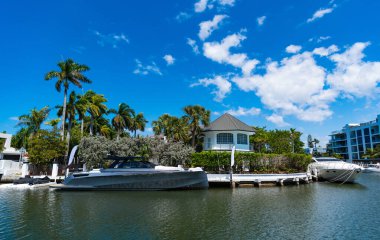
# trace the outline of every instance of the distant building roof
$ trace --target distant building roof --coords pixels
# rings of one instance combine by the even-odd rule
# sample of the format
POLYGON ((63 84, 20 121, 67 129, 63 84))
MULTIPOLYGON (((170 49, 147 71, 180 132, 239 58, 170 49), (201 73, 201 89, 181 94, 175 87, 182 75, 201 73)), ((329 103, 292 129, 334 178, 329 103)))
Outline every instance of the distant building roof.
POLYGON ((225 113, 214 121, 210 123, 210 125, 209 126, 204 128, 204 131, 241 131, 254 132, 254 128, 248 125, 231 115, 227 113, 225 113))

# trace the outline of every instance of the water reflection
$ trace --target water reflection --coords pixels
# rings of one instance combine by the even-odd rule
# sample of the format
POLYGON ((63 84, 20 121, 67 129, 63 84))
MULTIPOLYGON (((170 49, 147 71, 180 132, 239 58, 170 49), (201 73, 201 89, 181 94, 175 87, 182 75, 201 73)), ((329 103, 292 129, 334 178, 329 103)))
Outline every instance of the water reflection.
POLYGON ((372 238, 378 236, 380 232, 375 226, 379 225, 380 214, 378 207, 380 201, 379 176, 366 175, 359 179, 359 183, 342 185, 326 183, 318 183, 296 186, 228 189, 219 188, 202 191, 136 192, 60 192, 48 190, 0 190, 0 238, 9 239, 68 239, 110 239, 114 238, 173 239, 201 239, 208 238, 235 239, 310 238, 314 239, 331 238, 372 238))

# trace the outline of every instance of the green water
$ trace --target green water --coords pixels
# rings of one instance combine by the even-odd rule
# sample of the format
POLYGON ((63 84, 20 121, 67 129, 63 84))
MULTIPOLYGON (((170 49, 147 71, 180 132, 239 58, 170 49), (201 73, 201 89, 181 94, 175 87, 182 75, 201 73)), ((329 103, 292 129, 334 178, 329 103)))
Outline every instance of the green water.
POLYGON ((0 239, 200 239, 380 239, 380 174, 362 174, 356 184, 347 184, 315 183, 296 186, 228 189, 224 188, 199 191, 130 192, 60 192, 49 190, 0 190, 0 239))

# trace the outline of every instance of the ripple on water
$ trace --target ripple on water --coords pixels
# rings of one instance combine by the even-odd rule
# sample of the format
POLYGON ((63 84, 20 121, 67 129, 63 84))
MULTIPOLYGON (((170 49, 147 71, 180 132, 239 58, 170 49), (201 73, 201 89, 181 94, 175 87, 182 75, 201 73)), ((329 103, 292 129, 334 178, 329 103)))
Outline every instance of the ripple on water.
POLYGON ((42 236, 47 239, 142 239, 208 239, 212 238, 229 239, 283 239, 353 239, 358 238, 373 239, 380 235, 380 231, 377 227, 380 223, 380 187, 380 176, 372 175, 363 175, 358 184, 343 185, 326 183, 314 183, 306 185, 281 187, 260 188, 212 189, 205 191, 134 192, 61 192, 46 190, 20 191, 0 190, 0 238, 11 239, 38 239, 42 236))

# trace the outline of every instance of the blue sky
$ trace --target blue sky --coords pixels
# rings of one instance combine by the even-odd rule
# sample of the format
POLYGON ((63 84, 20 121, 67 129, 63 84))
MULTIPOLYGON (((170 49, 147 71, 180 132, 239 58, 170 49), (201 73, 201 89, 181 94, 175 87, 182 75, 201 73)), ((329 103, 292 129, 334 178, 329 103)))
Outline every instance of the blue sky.
MULTIPOLYGON (((106 96, 109 107, 116 108, 120 102, 126 102, 138 112, 142 112, 150 122, 164 113, 182 115, 181 108, 190 104, 201 104, 212 111, 212 120, 227 110, 250 125, 286 129, 292 127, 304 132, 304 140, 309 133, 325 143, 330 132, 342 128, 346 123, 371 121, 379 114, 380 50, 380 17, 377 12, 380 7, 380 1, 362 0, 340 0, 320 1, 310 0, 266 1, 244 0, 131 1, 15 1, 0 2, 0 21, 2 25, 0 43, 0 75, 2 101, 0 115, 0 131, 17 132, 15 117, 26 113, 34 107, 53 106, 62 103, 63 96, 55 91, 53 82, 48 82, 43 79, 46 72, 57 69, 56 63, 62 59, 71 58, 90 67, 88 75, 94 84, 84 86, 84 90, 91 89, 106 96)), ((56 118, 53 111, 49 118, 56 118)), ((71 88, 79 93, 83 90, 71 88)))

